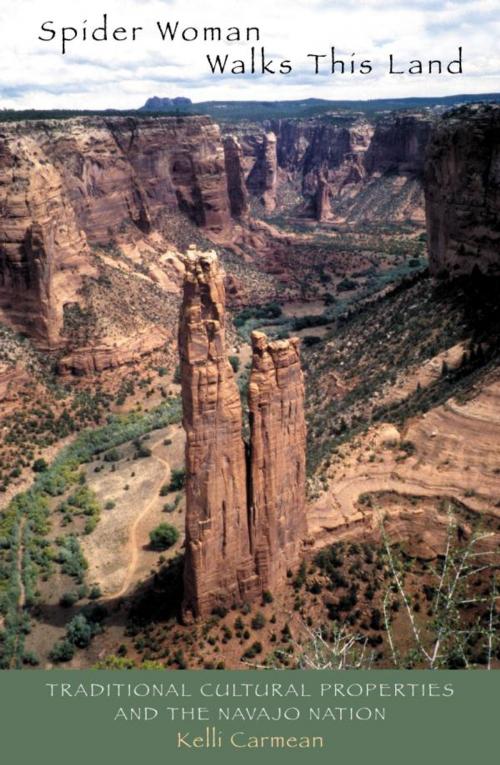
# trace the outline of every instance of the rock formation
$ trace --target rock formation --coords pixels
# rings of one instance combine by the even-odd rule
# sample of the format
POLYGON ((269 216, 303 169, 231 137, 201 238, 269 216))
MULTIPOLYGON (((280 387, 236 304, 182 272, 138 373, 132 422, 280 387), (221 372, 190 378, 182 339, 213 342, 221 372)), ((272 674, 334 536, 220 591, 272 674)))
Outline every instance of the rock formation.
POLYGON ((429 147, 426 166, 426 207, 430 270, 435 275, 453 277, 471 273, 476 269, 484 274, 500 276, 500 105, 475 105, 461 108, 445 116, 436 126, 429 147))
POLYGON ((249 397, 251 430, 250 463, 247 469, 242 431, 242 411, 239 392, 225 346, 224 275, 214 252, 202 253, 191 250, 186 257, 186 273, 179 331, 183 409, 183 423, 186 433, 186 549, 183 610, 185 618, 208 616, 214 609, 253 599, 265 590, 279 587, 287 570, 298 562, 306 525, 305 504, 305 449, 304 390, 298 350, 298 339, 270 342, 261 332, 253 335, 254 358, 249 397))
POLYGON ((243 165, 247 170, 247 185, 252 195, 274 199, 265 209, 274 210, 277 192, 288 187, 295 191, 291 196, 293 206, 297 204, 297 190, 300 189, 303 210, 320 220, 330 218, 329 206, 325 202, 330 199, 331 218, 356 222, 372 220, 396 222, 409 219, 419 223, 424 223, 424 207, 421 181, 426 147, 432 124, 431 117, 421 113, 389 114, 378 121, 376 125, 360 115, 332 120, 328 118, 286 119, 271 121, 250 131, 247 125, 240 136, 243 152, 243 165), (268 135, 276 135, 277 180, 271 192, 265 192, 266 165, 272 152, 265 149, 268 135))
MULTIPOLYGON (((180 210, 209 234, 220 235, 231 228, 231 213, 226 174, 224 149, 218 126, 205 116, 152 118, 96 117, 12 123, 0 126, 0 320, 33 338, 38 346, 49 349, 64 348, 77 354, 67 367, 100 368, 108 356, 116 360, 121 354, 106 348, 108 340, 101 336, 95 350, 96 363, 68 337, 64 324, 65 309, 69 306, 86 310, 85 298, 82 292, 88 277, 97 279, 100 275, 90 248, 99 247, 112 251, 118 237, 125 235, 128 246, 150 235, 157 237, 171 216, 180 210)), ((235 200, 233 204, 243 212, 244 200, 235 200)))
POLYGON ((224 280, 215 253, 198 254, 194 250, 186 257, 186 274, 179 332, 183 409, 183 423, 186 433, 186 544, 184 612, 196 616, 205 616, 218 606, 230 607, 233 602, 241 602, 254 596, 259 589, 250 552, 250 539, 248 523, 245 451, 242 435, 242 416, 239 392, 225 348, 224 280))
POLYGON ((321 222, 328 220, 331 216, 330 191, 329 185, 326 179, 321 176, 318 180, 317 191, 316 189, 315 207, 316 219, 321 222))
POLYGON ((49 161, 37 142, 30 137, 15 142, 3 132, 0 136, 0 316, 5 317, 13 328, 29 335, 45 348, 56 348, 61 342, 60 332, 62 327, 64 303, 74 301, 85 276, 95 274, 86 240, 73 209, 64 192, 63 181, 59 172, 49 161))
POLYGON ((253 361, 249 387, 249 404, 251 451, 250 497, 252 546, 258 575, 263 589, 273 590, 285 579, 287 569, 295 567, 300 558, 301 544, 306 532, 305 493, 305 467, 306 431, 304 415, 304 386, 299 353, 299 339, 269 341, 264 333, 255 331, 252 335, 253 361))
POLYGON ((425 152, 430 136, 432 125, 432 119, 420 113, 411 114, 402 114, 396 113, 385 119, 378 121, 370 144, 365 156, 365 168, 368 174, 398 173, 420 177, 423 173, 425 152))
POLYGON ((231 213, 234 218, 241 218, 246 216, 248 212, 248 192, 246 187, 242 156, 242 148, 237 138, 232 135, 224 137, 225 166, 227 181, 228 192, 230 203, 231 213))
POLYGON ((248 185, 255 193, 259 194, 265 210, 269 212, 273 211, 276 206, 276 194, 278 178, 277 143, 277 138, 274 132, 266 132, 260 141, 256 161, 248 178, 248 185))

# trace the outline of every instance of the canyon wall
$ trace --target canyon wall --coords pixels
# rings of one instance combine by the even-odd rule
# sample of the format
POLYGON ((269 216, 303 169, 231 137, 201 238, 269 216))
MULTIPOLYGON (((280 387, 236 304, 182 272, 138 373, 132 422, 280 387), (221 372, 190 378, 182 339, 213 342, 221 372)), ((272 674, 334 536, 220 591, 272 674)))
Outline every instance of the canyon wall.
MULTIPOLYGON (((98 278, 99 274, 92 249, 98 247, 111 251, 118 237, 125 237, 127 243, 139 242, 153 232, 159 234, 171 215, 181 212, 209 234, 219 235, 230 229, 232 222, 226 170, 226 157, 218 126, 205 117, 132 118, 118 117, 106 118, 91 117, 76 119, 11 123, 0 126, 0 318, 16 330, 26 333, 41 347, 55 349, 69 344, 63 328, 65 306, 77 305, 85 310, 85 300, 82 291, 88 277, 98 278)), ((238 154, 231 161, 232 187, 234 191, 238 154)), ((244 213, 245 200, 243 196, 237 203, 240 215, 244 213)))
POLYGON ((272 212, 276 206, 276 195, 278 179, 277 138, 275 132, 266 132, 262 136, 254 145, 256 149, 255 161, 249 174, 247 180, 248 188, 255 194, 259 195, 265 211, 272 212))
POLYGON ((287 195, 294 207, 321 220, 346 220, 353 223, 371 220, 395 222, 406 220, 424 223, 424 206, 421 182, 426 145, 431 131, 432 119, 423 113, 386 114, 374 122, 361 115, 350 117, 275 120, 250 130, 247 125, 239 131, 249 191, 263 202, 265 210, 271 212, 277 205, 290 206, 287 195), (271 163, 265 149, 268 134, 276 137, 276 167, 271 191, 267 180, 272 174, 264 171, 271 163))
POLYGON ((243 166, 243 153, 241 145, 236 137, 232 135, 228 135, 224 139, 225 167, 227 178, 227 186, 231 213, 234 218, 244 218, 248 213, 248 206, 249 202, 243 166))
POLYGON ((247 467, 242 432, 242 410, 239 392, 225 346, 224 275, 214 252, 200 253, 193 250, 186 256, 186 272, 179 333, 184 428, 186 432, 186 554, 184 574, 184 618, 206 617, 215 609, 252 600, 264 591, 278 587, 285 578, 287 568, 297 565, 306 528, 305 495, 305 444, 304 389, 298 351, 298 339, 271 342, 261 333, 253 333, 254 358, 249 397, 251 432, 250 463, 247 467))
POLYGON ((364 163, 367 173, 390 173, 407 174, 421 177, 423 173, 425 153, 432 129, 432 119, 422 114, 400 114, 396 113, 377 122, 370 144, 366 153, 364 163))
POLYGON ((500 107, 496 105, 474 105, 456 110, 447 115, 436 125, 428 151, 426 166, 426 209, 428 233, 429 260, 431 272, 437 276, 453 277, 470 274, 475 270, 488 275, 500 275, 500 107))
POLYGON ((287 569, 293 569, 299 561, 302 541, 306 532, 305 481, 306 429, 304 414, 304 383, 300 363, 298 338, 269 341, 264 333, 255 331, 252 335, 253 360, 249 386, 251 465, 250 487, 251 531, 256 567, 263 589, 272 590, 285 580, 287 569))
POLYGON ((16 142, 6 140, 4 135, 0 135, 0 317, 4 317, 15 330, 25 332, 44 347, 57 347, 61 340, 60 335, 63 319, 63 302, 73 302, 84 278, 95 273, 90 260, 89 248, 74 211, 64 191, 64 183, 60 173, 49 161, 37 142, 30 136, 16 142))

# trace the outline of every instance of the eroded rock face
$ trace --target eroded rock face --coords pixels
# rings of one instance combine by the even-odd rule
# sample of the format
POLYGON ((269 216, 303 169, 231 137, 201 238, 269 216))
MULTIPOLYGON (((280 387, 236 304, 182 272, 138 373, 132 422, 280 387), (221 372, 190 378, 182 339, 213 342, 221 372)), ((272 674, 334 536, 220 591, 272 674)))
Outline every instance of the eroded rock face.
POLYGON ((91 262, 89 248, 74 211, 65 194, 63 181, 59 172, 49 161, 37 142, 30 137, 14 142, 9 132, 0 134, 0 316, 6 317, 12 327, 31 336, 44 348, 56 348, 61 342, 60 332, 63 324, 63 307, 65 303, 74 301, 85 277, 96 274, 91 262))
POLYGON ((214 252, 199 253, 192 249, 186 257, 186 273, 179 331, 184 428, 186 432, 186 552, 184 580, 184 618, 208 616, 218 606, 226 607, 254 599, 264 591, 279 587, 286 578, 286 570, 297 565, 306 531, 304 388, 298 349, 299 339, 269 342, 263 333, 253 333, 253 369, 251 374, 249 398, 251 440, 250 463, 247 467, 242 430, 242 411, 239 392, 225 346, 224 275, 214 252))
MULTIPOLYGON (((277 198, 286 206, 288 198, 296 209, 297 204, 306 212, 323 221, 331 219, 340 222, 388 221, 394 223, 405 220, 424 223, 424 210, 422 179, 425 150, 432 124, 431 118, 424 114, 413 113, 409 114, 388 114, 374 124, 361 115, 344 124, 339 120, 331 121, 327 118, 285 119, 265 123, 264 130, 276 135, 277 179, 272 195, 275 203, 266 209, 275 209, 277 198)), ((241 136, 243 151, 243 164, 247 171, 247 185, 253 195, 262 197, 264 188, 265 134, 259 126, 255 126, 255 132, 245 131, 241 136)))
POLYGON ((305 467, 306 431, 304 415, 304 385, 299 353, 299 338, 269 341, 264 333, 255 331, 252 335, 253 360, 249 388, 249 401, 251 444, 251 498, 251 535, 257 571, 263 590, 273 590, 285 580, 287 569, 296 567, 300 557, 302 541, 306 532, 305 491, 305 467))
MULTIPOLYGON (((67 366, 99 368, 109 360, 111 367, 124 353, 107 347, 106 337, 100 337, 95 350, 87 348, 86 359, 64 329, 65 306, 87 310, 82 290, 88 277, 95 279, 100 276, 91 248, 96 246, 112 252, 118 237, 125 235, 130 246, 148 236, 159 236, 164 223, 180 210, 210 234, 221 235, 232 226, 223 145, 218 126, 205 117, 128 118, 116 117, 106 119, 93 117, 56 121, 23 122, 2 126, 0 130, 0 318, 16 330, 26 333, 41 347, 51 349, 64 348, 77 353, 67 366)), ((162 270, 151 277, 160 283, 162 270)))
POLYGON ((397 173, 421 177, 424 167, 425 152, 429 140, 432 127, 432 119, 421 114, 396 114, 378 122, 365 157, 365 166, 367 173, 397 173))
POLYGON ((263 135, 258 147, 257 159, 247 180, 249 188, 260 195, 264 208, 268 212, 274 211, 276 204, 276 195, 278 179, 277 138, 275 132, 268 132, 263 135))
POLYGON ((199 254, 193 250, 186 258, 186 273, 179 331, 183 409, 183 423, 186 433, 186 544, 184 612, 196 616, 207 616, 217 605, 228 606, 254 596, 260 590, 250 552, 250 538, 248 525, 245 451, 242 436, 242 416, 239 392, 225 347, 224 275, 214 252, 199 254))
POLYGON ((476 269, 487 275, 500 275, 500 107, 496 105, 471 105, 452 112, 441 120, 434 131, 427 156, 425 190, 430 270, 433 274, 450 278, 470 274, 476 269))
POLYGON ((248 192, 246 187, 242 148, 238 140, 235 136, 229 135, 224 138, 225 167, 227 178, 227 184, 231 213, 234 218, 241 218, 246 216, 248 212, 248 192))

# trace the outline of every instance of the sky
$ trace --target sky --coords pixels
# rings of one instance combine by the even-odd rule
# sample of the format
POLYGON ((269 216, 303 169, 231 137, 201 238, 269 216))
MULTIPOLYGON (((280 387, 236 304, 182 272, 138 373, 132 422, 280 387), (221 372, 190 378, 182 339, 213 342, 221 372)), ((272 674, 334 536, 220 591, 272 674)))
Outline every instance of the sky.
POLYGON ((142 105, 149 96, 171 97, 186 96, 194 102, 209 100, 262 100, 318 98, 337 99, 362 99, 500 92, 500 0, 305 0, 85 0, 73 3, 57 0, 0 0, 0 108, 134 109, 142 105), (251 44, 256 47, 259 62, 261 46, 279 71, 279 60, 290 60, 293 71, 287 75, 254 73, 237 74, 212 74, 206 56, 220 55, 249 62, 251 44), (441 59, 445 64, 457 58, 458 46, 463 48, 463 74, 388 74, 389 54, 394 54, 394 68, 407 70, 411 59, 441 59), (259 27, 259 42, 204 42, 202 36, 204 26, 221 27, 224 34, 228 27, 259 27), (179 30, 193 26, 200 31, 196 41, 163 41, 155 23, 179 22, 179 30), (114 27, 126 27, 128 40, 103 42, 83 39, 84 25, 89 38, 94 27, 101 26, 106 11, 110 38, 114 27), (330 47, 335 46, 337 57, 356 64, 356 73, 330 74, 330 47), (77 38, 66 43, 66 54, 62 55, 62 27, 75 27, 77 38), (359 74, 359 61, 370 59, 373 69, 369 75, 359 74), (54 39, 43 41, 38 36, 50 37, 40 26, 49 20, 54 39), (314 60, 306 54, 322 55, 319 73, 314 74, 314 60), (140 26, 135 42, 132 38, 132 26, 140 26))

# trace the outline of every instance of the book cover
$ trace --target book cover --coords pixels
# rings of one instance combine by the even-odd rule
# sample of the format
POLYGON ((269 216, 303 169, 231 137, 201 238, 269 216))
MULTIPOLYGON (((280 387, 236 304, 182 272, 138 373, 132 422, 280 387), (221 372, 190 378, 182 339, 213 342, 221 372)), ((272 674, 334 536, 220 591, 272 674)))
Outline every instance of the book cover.
POLYGON ((172 763, 284 762, 409 763, 446 759, 456 765, 493 754, 500 663, 498 571, 500 560, 500 60, 500 9, 494 0, 228 2, 111 0, 73 5, 53 0, 0 1, 0 700, 0 750, 7 761, 54 763, 167 758, 172 763))

